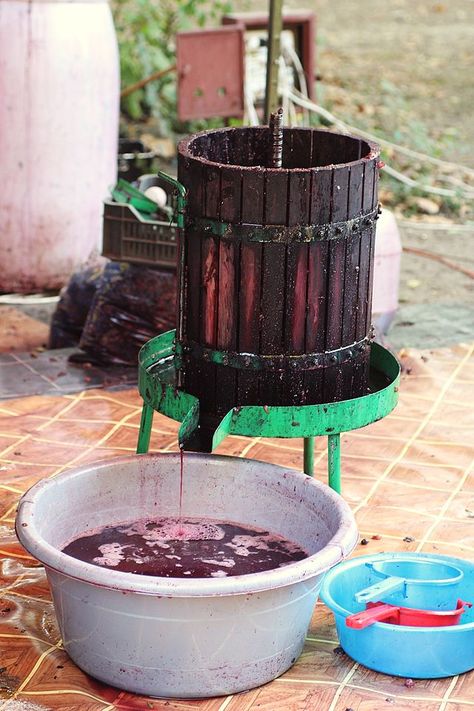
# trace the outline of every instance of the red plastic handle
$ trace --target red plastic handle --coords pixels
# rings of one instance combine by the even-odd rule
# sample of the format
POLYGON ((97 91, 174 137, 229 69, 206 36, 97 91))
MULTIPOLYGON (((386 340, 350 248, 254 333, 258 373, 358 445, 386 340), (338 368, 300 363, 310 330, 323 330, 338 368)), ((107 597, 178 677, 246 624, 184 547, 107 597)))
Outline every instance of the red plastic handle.
POLYGON ((378 621, 389 621, 395 624, 397 623, 399 614, 399 608, 389 604, 377 604, 379 605, 372 606, 364 611, 350 615, 346 619, 346 625, 351 628, 358 629, 362 629, 378 621))

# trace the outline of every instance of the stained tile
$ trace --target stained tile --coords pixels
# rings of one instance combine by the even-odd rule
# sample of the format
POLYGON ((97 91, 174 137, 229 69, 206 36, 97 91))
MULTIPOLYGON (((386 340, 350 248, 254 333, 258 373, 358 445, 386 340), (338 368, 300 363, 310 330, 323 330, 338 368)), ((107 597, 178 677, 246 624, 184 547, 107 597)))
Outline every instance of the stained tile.
POLYGON ((413 686, 406 687, 404 678, 380 674, 361 665, 360 664, 350 679, 351 686, 360 687, 364 687, 365 689, 390 694, 397 698, 397 709, 398 707, 398 697, 419 697, 425 699, 431 699, 441 701, 449 687, 452 679, 437 679, 429 680, 417 679, 413 680, 413 686))
POLYGON ((376 480, 385 475, 388 468, 391 464, 391 459, 383 459, 383 452, 378 456, 378 450, 374 450, 370 456, 363 456, 347 455, 342 448, 341 464, 342 471, 348 475, 359 476, 376 480))
POLYGON ((445 543, 442 541, 431 542, 433 541, 428 541, 416 548, 421 552, 430 554, 431 553, 446 555, 472 560, 473 554, 472 548, 464 547, 457 542, 453 543, 445 543))
POLYGON ((474 528, 474 491, 472 492, 465 491, 455 496, 444 513, 445 518, 455 519, 468 525, 474 528))
POLYGON ((453 690, 450 692, 450 699, 459 703, 463 701, 474 701, 474 673, 466 673, 460 675, 453 690))
POLYGON ((471 519, 468 524, 464 522, 448 521, 442 521, 438 523, 430 534, 429 539, 432 540, 441 541, 445 543, 460 544, 474 550, 474 526, 471 519))
POLYGON ((290 680, 295 679, 309 681, 326 682, 330 681, 340 683, 345 677, 353 665, 353 661, 345 654, 335 654, 333 648, 329 645, 325 643, 316 641, 307 641, 303 650, 295 665, 284 674, 281 678, 283 680, 290 680))
POLYGON ((473 450, 471 445, 464 445, 452 444, 448 446, 442 443, 429 443, 425 442, 421 443, 418 442, 411 445, 407 450, 404 456, 404 461, 414 462, 422 464, 455 465, 462 467, 466 467, 471 464, 473 457, 473 450))
POLYGON ((342 471, 342 479, 345 499, 352 507, 360 503, 370 492, 375 483, 373 479, 360 478, 349 475, 351 474, 346 474, 345 466, 342 471))
POLYGON ((314 611, 308 632, 308 637, 312 639, 325 640, 328 644, 329 649, 334 650, 334 646, 338 646, 338 640, 332 611, 319 600, 315 607, 314 611))
POLYGON ((419 539, 427 531, 433 520, 433 519, 419 513, 413 514, 409 511, 395 510, 387 506, 380 505, 378 506, 369 505, 364 507, 357 513, 356 518, 360 529, 380 534, 386 533, 391 535, 404 537, 408 536, 419 539))
POLYGON ((474 382, 458 382, 454 381, 448 388, 445 394, 445 399, 449 401, 458 401, 462 403, 466 403, 468 405, 474 401, 474 382))
POLYGON ((442 422, 428 422, 419 438, 422 442, 429 441, 433 441, 446 444, 447 447, 453 444, 457 444, 471 449, 474 457, 474 443, 471 435, 474 430, 474 421, 466 423, 463 418, 459 423, 461 426, 460 428, 455 420, 450 425, 448 421, 442 422))
POLYGON ((10 633, 19 634, 42 641, 50 645, 56 645, 61 639, 53 606, 50 600, 42 600, 18 594, 18 587, 9 592, 1 598, 0 611, 0 634, 10 633))
POLYGON ((399 455, 403 448, 405 443, 399 439, 383 438, 372 438, 363 430, 360 434, 344 435, 341 438, 341 445, 343 450, 344 456, 350 455, 351 457, 368 456, 372 456, 375 451, 379 456, 388 461, 399 455))
POLYGON ((461 467, 432 466, 415 462, 411 463, 406 461, 402 461, 394 466, 391 470, 388 479, 394 482, 403 482, 431 489, 443 489, 450 493, 454 487, 458 484, 464 472, 461 467))
POLYGON ((41 430, 36 432, 33 437, 34 441, 45 441, 53 443, 63 444, 68 442, 68 446, 85 446, 94 444, 99 440, 107 436, 112 430, 115 425, 98 421, 89 421, 83 420, 79 422, 70 422, 62 419, 58 419, 50 423, 46 423, 41 430))
MULTIPOLYGON (((105 422, 103 421, 116 423, 121 421, 124 416, 134 413, 135 408, 141 407, 139 399, 129 405, 123 402, 120 402, 104 397, 102 393, 93 390, 93 397, 87 397, 76 401, 71 409, 60 418, 67 420, 79 420, 105 422)), ((138 418, 138 425, 140 420, 140 415, 134 415, 135 419, 138 418)), ((132 417, 128 422, 134 421, 132 417)))
MULTIPOLYGON (((445 504, 451 492, 431 490, 428 498, 426 495, 426 489, 408 486, 401 482, 396 483, 384 481, 377 488, 370 501, 372 506, 377 506, 389 503, 390 507, 402 509, 408 509, 415 512, 437 515, 445 504)), ((406 512, 403 514, 394 511, 394 515, 404 516, 406 519, 406 512)))
POLYGON ((219 711, 225 701, 225 697, 221 697, 207 700, 173 699, 161 700, 122 692, 115 702, 116 711, 194 711, 197 709, 200 711, 219 711))
POLYGON ((0 483, 20 489, 21 491, 25 491, 42 478, 50 475, 55 468, 44 464, 43 466, 32 463, 28 464, 21 464, 16 462, 2 462, 0 457, 0 483))
POLYGON ((6 637, 2 637, 2 651, 1 662, 0 683, 3 693, 7 696, 16 692, 26 677, 30 674, 41 655, 53 649, 50 645, 38 639, 31 639, 27 635, 20 632, 5 632, 6 637))
MULTIPOLYGON (((7 461, 20 464, 26 463, 51 466, 52 469, 60 465, 65 464, 75 457, 78 452, 76 447, 72 448, 66 440, 62 443, 55 443, 43 442, 30 438, 20 444, 14 452, 12 456, 9 455, 7 461)), ((85 449, 88 443, 84 442, 80 444, 77 442, 79 447, 85 449)))
POLYGON ((400 413, 398 405, 392 414, 383 419, 369 425, 360 431, 370 436, 389 436, 393 438, 400 438, 405 440, 411 436, 418 425, 420 421, 411 418, 406 420, 400 413))
POLYGON ((394 697, 385 692, 381 694, 376 693, 366 690, 353 689, 349 684, 342 692, 338 699, 337 704, 333 707, 335 711, 345 711, 352 709, 359 711, 380 711, 385 708, 390 709, 393 707, 397 711, 439 711, 440 705, 439 701, 423 700, 416 698, 404 698, 394 697))
MULTIPOLYGON (((326 685, 314 683, 306 683, 300 684, 296 682, 291 683, 283 679, 262 687, 251 706, 247 708, 251 711, 293 711, 312 711, 328 709, 336 693, 337 685, 326 685)), ((232 711, 247 711, 245 706, 236 705, 226 707, 232 711)))
POLYGON ((101 711, 108 707, 105 703, 92 699, 85 694, 77 693, 72 693, 66 688, 61 694, 61 690, 57 689, 49 694, 29 694, 23 691, 16 702, 17 706, 7 706, 4 711, 70 711, 77 709, 81 711, 101 711))
POLYGON ((405 536, 401 532, 398 537, 385 535, 382 533, 375 533, 359 527, 359 532, 360 536, 359 543, 352 554, 353 556, 375 554, 389 552, 412 552, 416 551, 418 543, 416 539, 407 536, 405 541, 405 536))

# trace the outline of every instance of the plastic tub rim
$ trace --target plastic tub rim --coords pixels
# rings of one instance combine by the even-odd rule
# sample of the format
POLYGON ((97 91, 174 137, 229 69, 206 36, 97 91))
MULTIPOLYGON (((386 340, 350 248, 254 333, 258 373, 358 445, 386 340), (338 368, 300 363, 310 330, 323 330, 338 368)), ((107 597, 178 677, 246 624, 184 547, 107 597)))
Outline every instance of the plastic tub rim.
POLYGON ((357 526, 347 503, 329 487, 300 472, 266 462, 212 454, 188 453, 186 459, 205 459, 228 464, 230 460, 244 461, 258 464, 276 471, 277 475, 284 472, 296 480, 303 481, 305 485, 317 488, 329 499, 335 503, 340 515, 338 531, 321 550, 308 557, 278 569, 225 578, 197 578, 191 579, 136 575, 94 565, 69 556, 45 540, 36 527, 34 510, 35 500, 44 490, 73 477, 78 477, 91 471, 97 472, 104 468, 138 462, 142 459, 175 459, 178 465, 180 453, 155 453, 153 454, 127 455, 98 461, 63 472, 52 478, 41 480, 30 488, 20 499, 15 524, 15 531, 20 542, 27 551, 47 568, 66 576, 97 587, 129 593, 135 593, 154 596, 185 597, 206 597, 254 593, 292 585, 308 580, 324 573, 350 554, 357 544, 358 536, 357 526))

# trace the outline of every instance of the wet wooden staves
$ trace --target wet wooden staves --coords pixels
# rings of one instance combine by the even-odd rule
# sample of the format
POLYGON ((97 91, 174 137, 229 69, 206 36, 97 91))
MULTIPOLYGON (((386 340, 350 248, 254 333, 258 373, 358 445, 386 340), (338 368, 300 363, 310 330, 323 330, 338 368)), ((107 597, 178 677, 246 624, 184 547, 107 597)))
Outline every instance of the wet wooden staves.
POLYGON ((184 285, 184 350, 183 381, 187 390, 199 397, 204 418, 212 428, 231 407, 247 404, 311 404, 345 399, 363 394, 367 389, 371 298, 377 190, 377 149, 360 139, 311 129, 284 129, 282 168, 267 168, 271 136, 266 127, 210 131, 183 141, 179 147, 179 180, 186 186, 188 197, 184 243, 185 252, 184 285))

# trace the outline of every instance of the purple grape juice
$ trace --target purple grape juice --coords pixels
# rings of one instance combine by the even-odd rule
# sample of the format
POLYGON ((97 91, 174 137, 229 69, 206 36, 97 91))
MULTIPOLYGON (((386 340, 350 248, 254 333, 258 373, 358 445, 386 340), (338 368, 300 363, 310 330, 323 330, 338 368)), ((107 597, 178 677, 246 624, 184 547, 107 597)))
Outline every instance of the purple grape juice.
POLYGON ((201 578, 235 576, 275 569, 305 558, 308 554, 296 544, 266 530, 242 525, 232 522, 192 518, 157 518, 137 521, 102 527, 80 536, 64 547, 63 552, 82 561, 111 569, 134 574, 178 578, 201 578))

